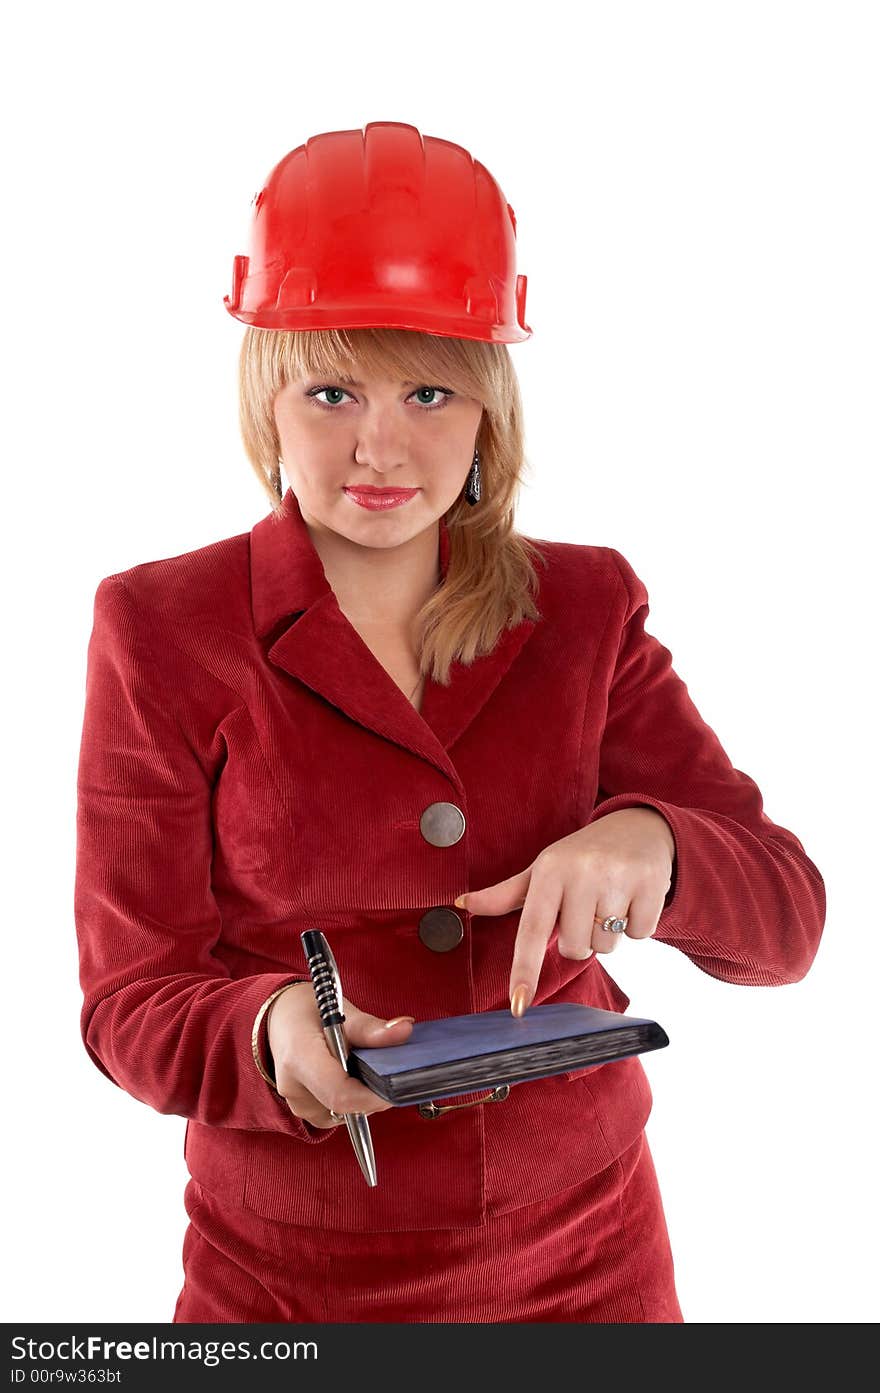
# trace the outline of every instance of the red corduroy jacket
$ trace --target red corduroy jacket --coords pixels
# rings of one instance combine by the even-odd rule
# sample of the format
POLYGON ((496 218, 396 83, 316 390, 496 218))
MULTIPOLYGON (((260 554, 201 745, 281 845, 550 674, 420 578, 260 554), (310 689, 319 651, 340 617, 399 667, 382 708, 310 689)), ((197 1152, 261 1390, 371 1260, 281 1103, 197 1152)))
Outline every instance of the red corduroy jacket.
MULTIPOLYGON (((447 688, 428 679, 419 714, 340 611, 291 490, 280 519, 269 513, 247 533, 104 578, 98 586, 89 649, 78 787, 75 909, 84 1002, 80 1026, 89 1056, 115 1083, 158 1111, 187 1117, 185 1153, 189 1171, 209 1192, 266 1218, 364 1231, 469 1226, 577 1183, 611 1163, 642 1131, 652 1105, 648 1080, 638 1057, 514 1087, 506 1100, 424 1119, 413 1106, 386 1110, 370 1118, 380 1184, 366 1187, 344 1129, 317 1130, 297 1119, 255 1068, 250 1041, 257 1008, 281 984, 306 977, 299 933, 316 926, 328 935, 349 1001, 384 1018, 407 1012, 417 1019, 505 1008, 518 913, 484 918, 453 907, 455 896, 519 873, 550 843, 616 809, 645 803, 667 818, 677 844, 673 880, 654 941, 678 948, 707 974, 733 983, 775 985, 800 980, 816 954, 825 916, 824 880, 795 835, 767 818, 757 784, 732 764, 671 666, 671 653, 646 631, 648 593, 624 557, 612 548, 535 540, 550 563, 539 571, 538 618, 506 630, 491 654, 454 668, 447 688), (465 832, 454 845, 435 846, 421 833, 421 813, 436 802, 453 803, 464 814, 465 832), (458 947, 436 952, 418 933, 424 915, 436 907, 460 916, 464 932, 458 947)), ((535 1001, 570 1000, 623 1011, 629 1003, 596 954, 584 963, 560 958, 553 934, 535 1001)), ((440 571, 448 568, 449 534, 440 521, 440 571)))

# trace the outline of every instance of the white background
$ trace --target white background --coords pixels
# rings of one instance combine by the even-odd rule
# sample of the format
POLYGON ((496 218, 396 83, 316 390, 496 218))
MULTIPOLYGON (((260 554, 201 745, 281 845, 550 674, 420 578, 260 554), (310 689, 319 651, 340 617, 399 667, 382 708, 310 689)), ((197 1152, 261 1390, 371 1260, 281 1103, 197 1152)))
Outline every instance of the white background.
POLYGON ((610 964, 632 1007, 665 1023, 672 1046, 645 1061, 656 1099, 648 1130, 662 1186, 685 1320, 693 1322, 863 1322, 876 1320, 876 653, 878 377, 877 7, 857 3, 626 3, 441 5, 34 4, 6 19, 3 346, 9 395, 4 428, 5 864, 5 1320, 169 1321, 182 1280, 184 1119, 159 1115, 116 1088, 89 1063, 79 1036, 80 997, 73 911, 76 774, 93 595, 102 576, 244 532, 269 511, 238 438, 236 368, 243 327, 224 311, 235 254, 245 252, 251 199, 276 161, 312 134, 396 119, 463 145, 490 168, 515 209, 532 339, 511 349, 527 408, 529 474, 517 520, 525 534, 619 548, 649 587, 650 623, 733 762, 758 782, 769 817, 795 832, 825 877, 829 915, 818 959, 804 982, 780 988, 741 988, 714 981, 669 946, 626 940, 610 964))

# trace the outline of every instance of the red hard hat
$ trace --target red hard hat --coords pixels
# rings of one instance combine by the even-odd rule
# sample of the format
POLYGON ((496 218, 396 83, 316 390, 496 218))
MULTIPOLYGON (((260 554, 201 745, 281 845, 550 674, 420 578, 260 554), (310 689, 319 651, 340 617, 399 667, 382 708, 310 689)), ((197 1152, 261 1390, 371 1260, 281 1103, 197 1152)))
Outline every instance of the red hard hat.
POLYGON ((318 134, 286 155, 271 171, 262 190, 254 196, 249 255, 234 258, 232 294, 223 298, 229 313, 246 324, 281 330, 368 327, 396 327, 446 336, 505 343, 524 341, 532 332, 525 322, 526 277, 515 272, 515 214, 492 175, 462 147, 444 139, 423 135, 412 125, 395 122, 371 122, 364 128, 318 134))

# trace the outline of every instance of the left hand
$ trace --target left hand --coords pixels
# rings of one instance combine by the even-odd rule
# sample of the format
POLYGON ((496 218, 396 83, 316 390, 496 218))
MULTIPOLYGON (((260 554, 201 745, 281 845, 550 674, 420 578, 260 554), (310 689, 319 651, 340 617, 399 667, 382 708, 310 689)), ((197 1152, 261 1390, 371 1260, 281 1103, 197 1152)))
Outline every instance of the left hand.
POLYGON ((611 915, 629 918, 625 934, 634 939, 650 938, 656 930, 671 880, 676 848, 671 826, 661 813, 647 805, 614 811, 546 847, 526 870, 492 886, 463 894, 454 902, 476 915, 497 915, 523 908, 516 937, 509 987, 514 1014, 520 1014, 534 999, 545 951, 558 917, 558 952, 565 958, 586 959, 594 952, 607 953, 616 950, 621 935, 602 928, 601 920, 611 915))

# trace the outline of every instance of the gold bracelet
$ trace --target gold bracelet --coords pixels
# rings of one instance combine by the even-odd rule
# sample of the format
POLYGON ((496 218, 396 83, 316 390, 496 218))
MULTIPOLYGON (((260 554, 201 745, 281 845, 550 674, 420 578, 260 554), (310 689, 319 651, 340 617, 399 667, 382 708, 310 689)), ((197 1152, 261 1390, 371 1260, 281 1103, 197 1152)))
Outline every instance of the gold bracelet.
POLYGON ((269 1008, 278 996, 293 986, 302 984, 302 979, 294 982, 290 982, 279 988, 261 1005, 254 1021, 251 1044, 254 1061, 259 1072, 265 1081, 277 1092, 277 1082, 271 1078, 264 1067, 259 1053, 258 1040, 261 1024, 264 1017, 269 1008))

